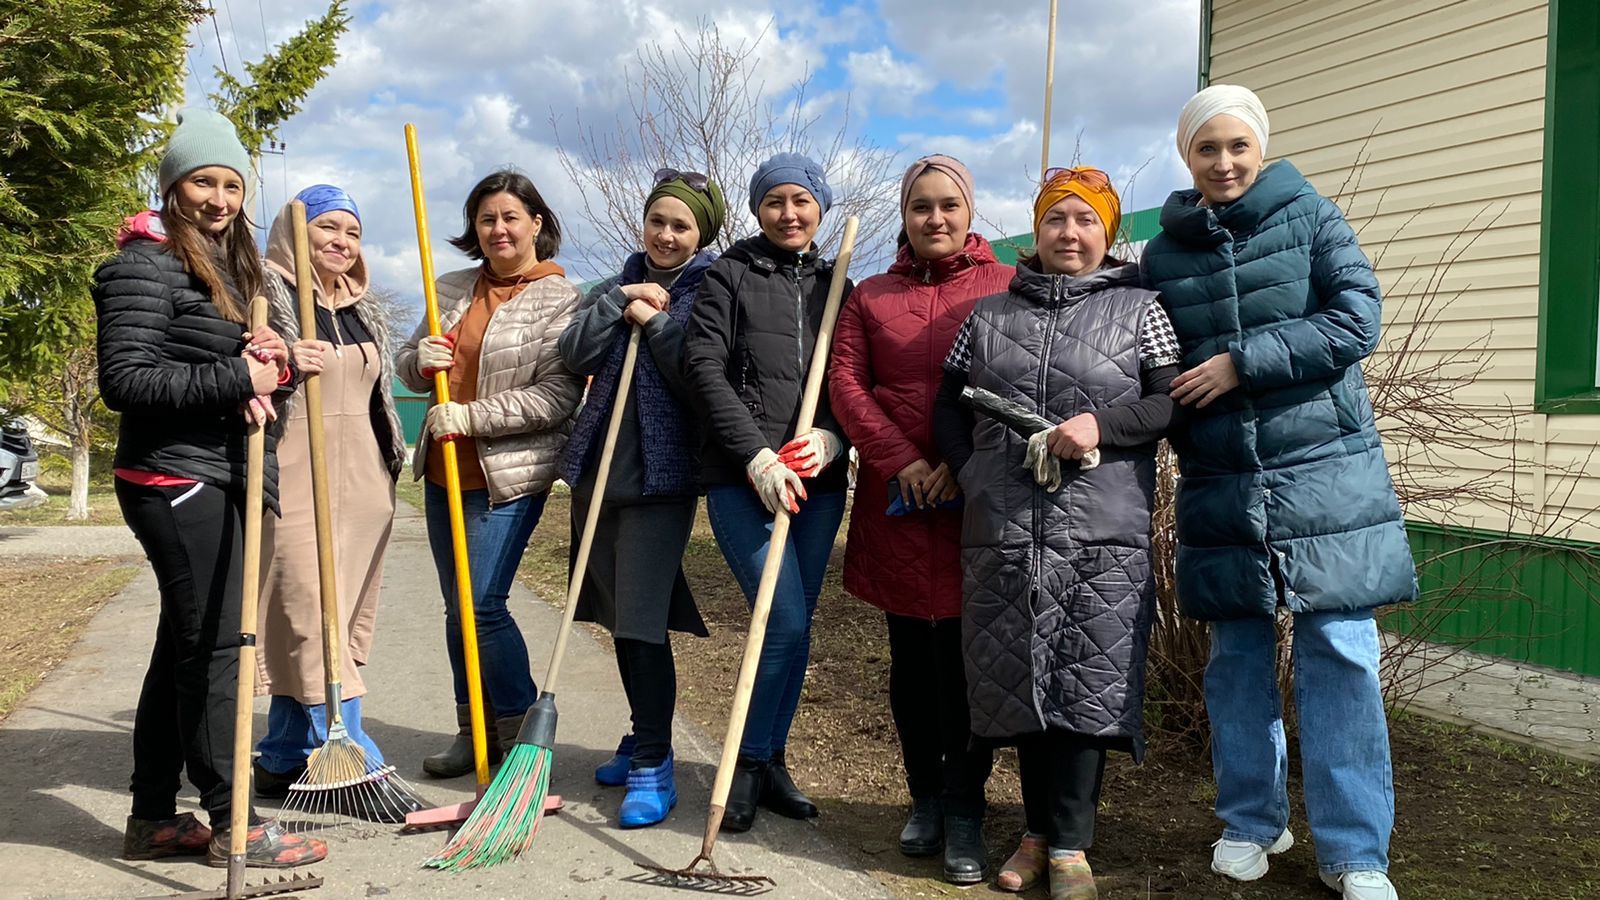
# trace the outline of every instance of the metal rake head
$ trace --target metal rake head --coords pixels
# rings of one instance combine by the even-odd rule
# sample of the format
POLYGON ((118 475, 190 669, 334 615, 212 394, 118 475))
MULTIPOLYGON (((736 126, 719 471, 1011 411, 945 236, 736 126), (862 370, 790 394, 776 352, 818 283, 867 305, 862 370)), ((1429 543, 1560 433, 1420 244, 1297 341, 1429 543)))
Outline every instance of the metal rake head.
POLYGON ((308 875, 281 876, 275 880, 269 880, 255 885, 244 885, 235 893, 230 895, 226 887, 220 889, 193 891, 172 895, 163 895, 141 898, 139 900, 230 900, 230 897, 241 899, 274 896, 316 889, 322 887, 324 883, 323 877, 308 875))
POLYGON ((677 869, 636 861, 635 865, 649 874, 627 880, 704 893, 739 896, 754 896, 766 893, 777 885, 770 876, 755 874, 735 874, 722 872, 708 856, 700 854, 685 868, 677 869))
POLYGON ((291 786, 280 815, 286 827, 303 832, 349 831, 362 835, 381 831, 380 826, 403 824, 408 813, 424 808, 428 805, 412 786, 401 777, 392 765, 383 765, 358 774, 353 771, 350 759, 346 759, 318 770, 315 762, 309 764, 305 775, 291 786))

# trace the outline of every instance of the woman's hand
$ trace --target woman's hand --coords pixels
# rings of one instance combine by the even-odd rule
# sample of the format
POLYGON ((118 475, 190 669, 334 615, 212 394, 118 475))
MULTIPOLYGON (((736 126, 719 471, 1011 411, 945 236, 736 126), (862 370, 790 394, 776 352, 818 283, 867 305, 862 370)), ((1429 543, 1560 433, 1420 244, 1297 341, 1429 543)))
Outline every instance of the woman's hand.
POLYGON ((281 384, 281 363, 269 357, 265 360, 261 357, 267 353, 247 350, 243 357, 246 362, 254 394, 259 396, 272 394, 281 384))
POLYGON ((1225 352, 1216 355, 1176 377, 1172 382, 1170 394, 1173 399, 1183 405, 1193 405, 1197 408, 1203 408, 1219 397, 1238 387, 1240 383, 1231 355, 1225 352))
POLYGON ((288 348, 283 338, 269 326, 263 326, 257 330, 244 332, 243 338, 246 343, 245 353, 253 355, 265 362, 276 361, 282 364, 287 364, 288 356, 288 348))
POLYGON ((621 290, 631 306, 633 301, 643 301, 657 310, 665 310, 670 303, 670 297, 667 291, 659 285, 652 282, 622 286, 621 290))
POLYGON ((241 412, 249 425, 264 426, 278 418, 278 414, 270 395, 258 395, 241 405, 241 412))
POLYGON ((455 338, 453 333, 440 336, 425 336, 418 342, 416 360, 416 365, 420 374, 424 377, 431 377, 439 372, 449 370, 454 364, 454 352, 455 338))
POLYGON ((1059 424, 1052 429, 1046 439, 1046 446, 1050 453, 1062 459, 1081 459, 1089 451, 1097 447, 1100 439, 1100 433, 1097 420, 1092 414, 1082 413, 1059 424))
POLYGON ((961 490, 957 481, 947 463, 942 463, 923 481, 923 490, 927 506, 936 507, 943 503, 953 500, 961 495, 961 490))
POLYGON ((308 375, 321 374, 325 369, 325 359, 327 354, 333 350, 333 345, 329 342, 318 340, 299 340, 292 347, 294 364, 297 369, 308 375))
POLYGON ((897 473, 896 478, 903 504, 908 507, 920 509, 926 505, 925 482, 934 472, 926 460, 919 458, 903 468, 897 473))
POLYGON ((661 314, 662 310, 647 300, 639 299, 630 301, 624 310, 624 319, 633 325, 642 326, 655 316, 661 314))

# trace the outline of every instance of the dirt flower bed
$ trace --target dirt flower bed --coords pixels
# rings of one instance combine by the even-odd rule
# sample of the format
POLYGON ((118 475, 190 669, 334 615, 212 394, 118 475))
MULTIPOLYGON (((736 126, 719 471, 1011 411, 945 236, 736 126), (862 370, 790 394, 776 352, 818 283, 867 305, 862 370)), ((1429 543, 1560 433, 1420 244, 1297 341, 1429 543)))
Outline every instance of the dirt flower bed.
MULTIPOLYGON (((1600 774, 1580 764, 1413 716, 1399 716, 1391 724, 1398 814, 1391 855, 1394 881, 1406 900, 1482 897, 1559 900, 1600 897, 1600 774)), ((844 593, 838 581, 845 533, 842 528, 815 622, 810 672, 789 748, 790 770, 821 808, 817 827, 900 897, 958 896, 966 892, 941 882, 937 860, 909 860, 898 853, 897 840, 908 802, 887 696, 888 646, 882 614, 844 593)), ((1145 765, 1137 768, 1126 755, 1114 754, 1108 765, 1095 847, 1089 853, 1103 898, 1221 898, 1225 900, 1319 900, 1333 896, 1319 881, 1304 810, 1296 798, 1291 825, 1298 843, 1275 861, 1267 877, 1249 884, 1232 883, 1209 873, 1211 844, 1220 834, 1208 761, 1154 737, 1145 765)), ((702 509, 685 562, 686 572, 713 636, 705 641, 675 635, 681 712, 720 738, 748 619, 745 603, 718 551, 702 509)), ((564 595, 570 526, 567 495, 553 494, 523 565, 523 577, 543 598, 559 603, 564 595)), ((1008 855, 1023 826, 1014 755, 1003 750, 990 783, 986 833, 995 866, 1008 855)), ((1291 746, 1291 795, 1299 797, 1297 748, 1291 746)), ((675 815, 699 816, 702 811, 681 809, 675 815)))

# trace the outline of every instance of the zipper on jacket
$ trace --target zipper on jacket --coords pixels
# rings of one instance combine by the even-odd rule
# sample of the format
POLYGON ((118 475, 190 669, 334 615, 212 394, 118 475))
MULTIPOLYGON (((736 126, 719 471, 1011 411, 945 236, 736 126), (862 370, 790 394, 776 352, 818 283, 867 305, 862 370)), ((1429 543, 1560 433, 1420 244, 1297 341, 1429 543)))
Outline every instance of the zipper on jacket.
POLYGON ((805 304, 799 271, 797 267, 791 270, 796 294, 795 316, 797 328, 796 339, 797 361, 799 365, 800 380, 803 394, 803 388, 807 375, 807 368, 804 347, 804 338, 806 311, 805 304))
MULTIPOLYGON (((1059 307, 1057 302, 1060 280, 1059 276, 1051 276, 1048 311, 1038 374, 1035 404, 1037 413, 1042 416, 1046 413, 1045 402, 1046 378, 1059 307)), ((1029 606, 1037 615, 1036 604, 1039 595, 1042 572, 1042 529, 1041 522, 1042 514, 1043 486, 1035 482, 1033 486, 1032 521, 1032 542, 1030 549, 1032 576, 1032 595, 1029 606)))

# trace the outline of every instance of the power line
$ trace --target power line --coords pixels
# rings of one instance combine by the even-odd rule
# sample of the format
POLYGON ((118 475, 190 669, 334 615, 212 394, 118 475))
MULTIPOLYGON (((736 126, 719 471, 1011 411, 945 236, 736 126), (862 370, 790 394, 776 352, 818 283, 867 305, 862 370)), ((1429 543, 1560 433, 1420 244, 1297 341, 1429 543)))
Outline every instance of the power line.
POLYGON ((212 8, 210 16, 212 23, 218 46, 218 50, 224 71, 231 76, 231 71, 229 67, 225 50, 216 17, 215 10, 212 8))
MULTIPOLYGON (((230 33, 233 39, 236 51, 236 55, 241 61, 242 66, 245 55, 241 44, 238 37, 234 18, 231 11, 231 6, 227 0, 223 0, 223 4, 229 20, 230 33)), ((216 14, 213 8, 213 17, 216 14)))

